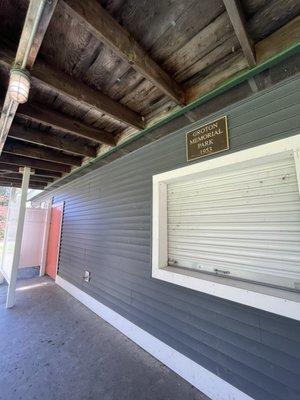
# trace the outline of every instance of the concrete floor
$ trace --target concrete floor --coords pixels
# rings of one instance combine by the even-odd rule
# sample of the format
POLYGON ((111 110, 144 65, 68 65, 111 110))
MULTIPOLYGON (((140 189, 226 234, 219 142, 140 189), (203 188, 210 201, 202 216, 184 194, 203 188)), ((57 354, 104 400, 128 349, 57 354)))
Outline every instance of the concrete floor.
POLYGON ((132 342, 114 328, 87 309, 48 278, 32 278, 30 273, 18 282, 17 305, 11 310, 5 310, 6 286, 0 285, 0 400, 6 400, 97 400, 209 400, 204 395, 132 342))

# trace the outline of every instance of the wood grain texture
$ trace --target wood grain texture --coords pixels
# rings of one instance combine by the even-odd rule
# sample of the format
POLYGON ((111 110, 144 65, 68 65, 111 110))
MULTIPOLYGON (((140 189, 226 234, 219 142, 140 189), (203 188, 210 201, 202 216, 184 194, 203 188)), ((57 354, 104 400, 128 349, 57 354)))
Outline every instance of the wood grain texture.
POLYGON ((246 28, 245 17, 241 8, 240 0, 223 0, 228 14, 237 37, 245 57, 250 67, 256 66, 255 52, 254 54, 253 44, 249 36, 246 28))
POLYGON ((87 0, 83 3, 79 4, 76 0, 67 0, 66 2, 82 21, 88 24, 90 30, 102 41, 107 45, 114 49, 117 54, 129 63, 132 67, 136 69, 145 77, 150 80, 153 84, 159 88, 168 96, 180 103, 184 103, 184 97, 183 92, 179 85, 163 70, 155 63, 144 49, 130 36, 128 32, 124 30, 118 22, 113 18, 94 0, 87 0))
POLYGON ((297 17, 265 39, 261 41, 256 44, 255 49, 257 56, 257 61, 260 63, 280 52, 292 45, 296 43, 300 43, 300 16, 297 17))
POLYGON ((230 54, 236 52, 240 47, 239 42, 235 34, 231 34, 228 39, 208 53, 193 64, 185 69, 184 69, 177 73, 175 75, 179 82, 183 82, 187 81, 193 77, 200 75, 208 68, 212 65, 216 64, 230 54))
POLYGON ((21 156, 3 152, 0 157, 0 163, 5 163, 10 164, 17 165, 21 167, 27 166, 35 169, 39 169, 53 171, 61 173, 67 173, 71 171, 71 167, 68 165, 59 163, 40 160, 26 156, 21 156))
POLYGON ((241 53, 240 53, 233 56, 226 64, 226 68, 224 70, 222 67, 217 70, 212 71, 212 73, 205 78, 196 85, 190 87, 187 91, 187 98, 189 102, 192 101, 201 96, 208 93, 222 83, 227 79, 233 76, 237 73, 247 68, 248 64, 247 62, 241 53))
MULTIPOLYGON (((0 178, 0 186, 13 187, 21 187, 22 183, 22 182, 23 181, 14 179, 6 178, 0 178)), ((42 190, 47 184, 47 182, 37 182, 29 181, 29 188, 42 190)))
MULTIPOLYGON (((141 116, 127 107, 115 101, 108 96, 98 91, 93 89, 82 82, 73 78, 67 74, 52 67, 38 59, 32 72, 32 84, 35 89, 57 95, 61 94, 69 98, 70 101, 79 103, 78 106, 83 105, 89 108, 93 108, 97 111, 103 112, 114 118, 131 126, 138 128, 143 128, 145 125, 141 116)), ((0 64, 8 71, 14 59, 13 51, 9 47, 2 46, 0 50, 0 64)))
MULTIPOLYGON (((43 182, 45 183, 54 181, 54 178, 45 176, 38 176, 34 173, 35 174, 31 175, 30 180, 33 182, 43 182)), ((3 173, 1 170, 0 173, 0 179, 5 178, 11 179, 22 180, 22 174, 20 173, 3 173)))
POLYGON ((19 107, 18 115, 25 119, 35 120, 37 122, 55 127, 59 130, 73 135, 90 139, 95 141, 99 143, 105 143, 110 145, 114 145, 114 140, 113 136, 105 131, 98 129, 96 129, 72 118, 65 114, 63 114, 44 106, 41 104, 31 102, 31 103, 25 104, 19 107))
MULTIPOLYGON (((0 173, 4 172, 5 173, 10 172, 19 173, 20 171, 20 167, 17 165, 9 164, 2 162, 0 162, 0 173)), ((61 173, 53 171, 49 171, 40 169, 34 169, 34 171, 35 175, 39 176, 52 177, 61 177, 62 175, 61 173)))
POLYGON ((168 70, 173 74, 183 69, 197 61, 206 55, 215 48, 226 40, 231 34, 233 30, 230 20, 226 12, 224 12, 196 35, 184 46, 179 50, 169 57, 166 63, 168 70))
POLYGON ((187 45, 195 36, 212 22, 226 10, 222 1, 223 0, 201 0, 201 2, 194 0, 193 2, 189 1, 180 2, 185 5, 181 13, 169 24, 168 28, 152 45, 150 51, 151 56, 159 63, 164 63, 166 69, 168 70, 168 65, 167 61, 171 56, 175 56, 180 49, 187 45))
POLYGON ((32 74, 33 77, 32 82, 38 86, 43 86, 58 94, 62 94, 68 97, 73 101, 83 104, 90 108, 94 108, 98 111, 102 112, 130 126, 137 128, 143 128, 145 125, 141 116, 136 112, 112 99, 98 90, 96 90, 64 73, 48 66, 48 65, 40 61, 36 65, 32 74))
POLYGON ((21 156, 27 156, 33 158, 65 164, 73 166, 80 166, 82 161, 82 157, 73 156, 54 150, 43 147, 37 146, 32 145, 12 139, 8 139, 5 144, 4 148, 4 152, 13 154, 21 156))
POLYGON ((291 20, 300 14, 300 0, 271 0, 266 3, 266 5, 257 11, 254 15, 248 22, 248 31, 250 35, 256 42, 263 39, 275 31, 283 26, 291 20))
POLYGON ((81 142, 80 138, 75 138, 71 140, 68 138, 63 138, 57 135, 29 128, 25 128, 24 126, 17 124, 13 124, 11 128, 9 133, 9 137, 21 140, 25 142, 36 144, 47 147, 68 152, 75 154, 82 155, 90 157, 95 157, 97 153, 96 149, 81 142))

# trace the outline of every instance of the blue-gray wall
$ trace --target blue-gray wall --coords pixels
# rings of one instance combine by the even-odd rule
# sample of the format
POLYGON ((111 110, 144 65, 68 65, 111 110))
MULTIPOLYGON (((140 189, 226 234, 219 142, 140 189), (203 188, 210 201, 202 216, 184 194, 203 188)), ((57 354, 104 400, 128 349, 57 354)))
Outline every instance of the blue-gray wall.
MULTIPOLYGON (((254 398, 258 400, 300 400, 300 323, 241 305, 156 280, 151 278, 151 223, 152 175, 186 165, 185 156, 185 130, 183 129, 103 167, 60 189, 55 196, 55 201, 65 201, 65 208, 59 269, 59 275, 89 293, 102 303, 254 398), (91 271, 92 280, 89 284, 83 283, 82 276, 85 269, 91 271)), ((188 128, 202 124, 215 116, 228 115, 229 121, 231 152, 295 134, 300 133, 300 77, 289 80, 274 88, 252 97, 193 125, 188 128)))

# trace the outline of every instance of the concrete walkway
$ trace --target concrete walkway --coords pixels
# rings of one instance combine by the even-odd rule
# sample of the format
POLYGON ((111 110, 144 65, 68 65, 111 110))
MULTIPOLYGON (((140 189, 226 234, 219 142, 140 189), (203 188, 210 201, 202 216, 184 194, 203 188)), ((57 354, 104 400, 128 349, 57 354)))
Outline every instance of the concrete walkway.
POLYGON ((48 277, 23 279, 18 282, 17 305, 11 310, 5 310, 6 286, 0 285, 0 400, 125 400, 208 400, 204 395, 136 345, 57 286, 48 277))

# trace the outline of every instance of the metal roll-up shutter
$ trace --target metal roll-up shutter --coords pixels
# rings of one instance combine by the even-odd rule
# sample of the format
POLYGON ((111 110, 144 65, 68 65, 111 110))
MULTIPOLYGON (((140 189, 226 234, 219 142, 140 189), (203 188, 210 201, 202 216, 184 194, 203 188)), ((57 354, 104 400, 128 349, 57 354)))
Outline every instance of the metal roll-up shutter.
POLYGON ((203 173, 195 179, 187 178, 183 181, 168 184, 167 198, 168 222, 168 249, 169 265, 238 278, 296 289, 300 289, 300 198, 293 152, 289 151, 270 157, 265 157, 213 170, 203 173))

